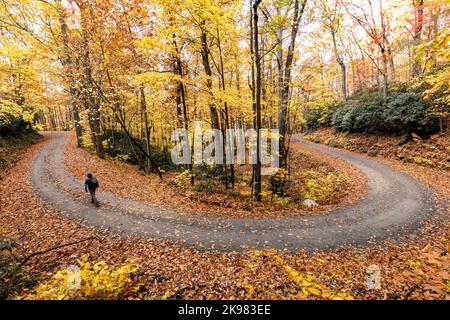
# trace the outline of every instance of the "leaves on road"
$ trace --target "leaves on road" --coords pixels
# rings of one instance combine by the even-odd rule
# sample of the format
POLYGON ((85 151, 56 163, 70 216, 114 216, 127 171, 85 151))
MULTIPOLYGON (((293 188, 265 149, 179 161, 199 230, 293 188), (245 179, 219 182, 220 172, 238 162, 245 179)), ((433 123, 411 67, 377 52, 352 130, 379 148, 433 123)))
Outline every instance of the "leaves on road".
MULTIPOLYGON (((448 298, 449 235, 448 220, 429 219, 417 234, 395 242, 385 241, 366 248, 344 248, 331 252, 307 253, 303 251, 292 253, 269 251, 264 254, 227 252, 211 252, 176 246, 165 241, 151 240, 125 235, 110 235, 107 230, 96 230, 77 221, 64 218, 48 204, 39 202, 33 195, 29 180, 30 164, 43 142, 33 146, 2 183, 0 189, 0 231, 2 235, 18 239, 23 250, 29 252, 41 250, 69 241, 91 237, 98 239, 89 243, 81 243, 76 248, 68 247, 37 257, 28 264, 27 271, 42 281, 51 278, 56 271, 74 264, 84 255, 88 255, 93 262, 100 261, 119 266, 125 264, 127 260, 134 260, 138 266, 138 281, 143 284, 142 292, 137 293, 138 298, 162 296, 169 291, 176 290, 176 298, 220 299, 261 298, 277 299, 322 298, 319 288, 324 288, 332 295, 344 294, 359 299, 401 299, 448 298), (366 286, 367 267, 376 264, 381 270, 381 290, 368 290, 366 286), (307 285, 299 280, 311 281, 314 277, 314 286, 307 285), (311 294, 305 295, 303 290, 309 290, 311 294), (274 259, 272 255, 277 255, 280 259, 274 259)), ((112 169, 107 175, 122 174, 112 169)), ((25 288, 19 287, 15 289, 19 293, 25 288)), ((409 167, 413 172, 416 167, 409 167)))

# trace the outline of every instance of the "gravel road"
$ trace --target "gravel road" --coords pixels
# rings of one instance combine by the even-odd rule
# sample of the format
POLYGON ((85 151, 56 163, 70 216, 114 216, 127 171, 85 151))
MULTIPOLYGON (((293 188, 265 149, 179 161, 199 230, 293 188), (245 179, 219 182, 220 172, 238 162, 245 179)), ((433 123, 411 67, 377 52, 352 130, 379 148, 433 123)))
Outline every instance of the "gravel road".
POLYGON ((326 154, 343 159, 361 170, 368 180, 368 189, 364 197, 355 203, 332 212, 309 216, 286 217, 247 218, 193 215, 173 209, 122 198, 100 188, 97 195, 102 207, 96 209, 87 200, 82 183, 65 171, 62 159, 64 145, 70 137, 69 133, 61 132, 48 132, 43 134, 50 138, 33 161, 31 177, 34 192, 40 200, 53 206, 62 214, 70 218, 82 220, 85 224, 108 230, 113 233, 131 233, 153 239, 163 239, 190 246, 218 250, 235 250, 240 251, 252 248, 273 248, 292 251, 304 248, 309 251, 333 249, 343 245, 351 245, 362 246, 388 238, 396 238, 402 235, 413 233, 427 214, 432 214, 435 210, 433 192, 413 177, 375 161, 344 151, 296 139, 294 143, 300 143, 326 154))

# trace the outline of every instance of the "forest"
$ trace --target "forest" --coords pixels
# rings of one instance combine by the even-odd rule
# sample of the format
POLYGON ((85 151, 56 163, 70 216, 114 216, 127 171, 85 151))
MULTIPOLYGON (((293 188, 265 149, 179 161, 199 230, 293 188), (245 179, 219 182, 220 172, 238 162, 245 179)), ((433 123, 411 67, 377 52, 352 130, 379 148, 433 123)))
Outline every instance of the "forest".
POLYGON ((450 105, 450 2, 446 0, 83 0, 0 0, 0 279, 0 299, 447 299, 450 291, 450 251, 448 214, 450 154, 449 131, 450 105), (100 185, 97 198, 91 194, 94 207, 83 195, 86 173, 94 174, 100 185), (381 272, 382 284, 370 289, 365 279, 381 272), (69 288, 75 274, 82 279, 79 291, 69 288))

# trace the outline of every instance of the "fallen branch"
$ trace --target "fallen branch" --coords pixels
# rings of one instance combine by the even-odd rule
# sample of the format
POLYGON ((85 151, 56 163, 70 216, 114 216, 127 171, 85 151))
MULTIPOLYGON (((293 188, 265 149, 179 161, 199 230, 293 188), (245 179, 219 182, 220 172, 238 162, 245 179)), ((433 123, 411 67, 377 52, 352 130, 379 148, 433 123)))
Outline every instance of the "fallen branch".
POLYGON ((15 272, 16 272, 25 264, 32 258, 39 255, 45 254, 49 252, 63 248, 69 246, 85 242, 91 240, 96 239, 98 239, 94 237, 90 237, 85 239, 69 243, 64 244, 49 248, 45 250, 39 251, 32 253, 23 259, 18 265, 15 270, 15 272))

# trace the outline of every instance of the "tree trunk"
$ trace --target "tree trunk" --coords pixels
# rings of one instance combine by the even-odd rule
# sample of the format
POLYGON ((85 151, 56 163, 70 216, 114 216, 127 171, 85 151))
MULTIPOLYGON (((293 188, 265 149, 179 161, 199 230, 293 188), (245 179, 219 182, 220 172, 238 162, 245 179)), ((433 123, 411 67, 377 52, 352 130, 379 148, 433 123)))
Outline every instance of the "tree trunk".
MULTIPOLYGON (((415 19, 414 30, 413 41, 415 46, 419 45, 421 38, 422 31, 423 27, 423 6, 424 0, 414 0, 415 19)), ((415 49, 413 49, 413 62, 412 75, 413 77, 417 77, 421 75, 422 71, 421 63, 420 60, 415 57, 416 55, 415 49)))
MULTIPOLYGON (((254 38, 255 30, 254 32, 253 13, 253 9, 252 0, 250 0, 250 9, 251 7, 250 14, 250 53, 252 58, 251 61, 251 81, 249 85, 251 90, 252 98, 253 123, 253 127, 256 128, 256 92, 255 88, 256 84, 255 73, 255 69, 254 46, 254 38)), ((252 187, 252 196, 255 196, 254 183, 255 179, 256 165, 255 163, 252 167, 252 178, 249 185, 252 187)))
MULTIPOLYGON (((183 119, 178 119, 180 129, 184 124, 184 128, 187 132, 189 128, 189 122, 187 110, 186 98, 186 94, 185 87, 181 80, 177 82, 177 106, 178 104, 177 110, 182 107, 182 111, 183 119)), ((174 40, 172 41, 176 51, 175 62, 175 72, 181 79, 183 76, 183 72, 182 63, 179 50, 175 38, 175 33, 173 36, 174 40)), ((192 175, 193 168, 192 161, 188 164, 186 166, 188 170, 191 174, 191 178, 190 181, 193 186, 194 182, 194 175, 192 175)), ((187 142, 189 145, 189 140, 187 142)))
MULTIPOLYGON (((282 43, 283 31, 282 25, 278 26, 276 35, 278 48, 277 52, 278 82, 277 86, 278 104, 278 127, 280 135, 279 140, 279 145, 280 149, 279 162, 281 166, 284 161, 284 146, 286 130, 286 111, 284 101, 284 91, 283 93, 284 86, 283 49, 282 43)), ((280 12, 277 13, 280 14, 280 12)))
POLYGON ((382 46, 381 50, 382 60, 382 69, 383 67, 381 74, 382 72, 383 82, 383 96, 386 101, 388 94, 388 60, 386 55, 386 51, 382 46))
MULTIPOLYGON (((66 76, 68 80, 69 88, 71 110, 73 114, 74 127, 75 127, 77 143, 78 147, 81 147, 82 127, 80 121, 78 102, 78 90, 76 89, 75 82, 73 77, 71 68, 72 64, 72 59, 69 46, 68 33, 68 28, 66 23, 65 18, 60 11, 59 20, 60 24, 61 36, 63 44, 64 53, 64 57, 61 62, 65 69, 66 76)), ((58 5, 61 5, 60 0, 58 5)))
POLYGON ((342 95, 344 100, 347 100, 347 81, 346 66, 340 54, 339 53, 337 46, 336 35, 335 31, 332 28, 331 31, 332 38, 334 51, 336 58, 336 60, 339 65, 341 69, 341 82, 342 80, 341 87, 342 95))
MULTIPOLYGON (((437 34, 438 36, 439 28, 439 20, 440 8, 438 7, 432 12, 431 16, 431 20, 432 26, 431 25, 432 31, 431 36, 429 40, 436 38, 437 34)), ((431 53, 431 58, 434 66, 436 64, 437 60, 435 51, 433 50, 431 53)))
POLYGON ((82 42, 84 49, 84 54, 82 58, 83 76, 83 96, 86 108, 89 109, 89 123, 92 136, 92 140, 97 156, 104 159, 104 151, 100 129, 100 100, 95 98, 93 94, 95 92, 92 74, 92 71, 90 59, 89 43, 88 36, 85 24, 86 20, 84 13, 85 8, 81 5, 80 10, 81 16, 82 42))
POLYGON ((380 22, 381 28, 382 38, 379 42, 379 46, 381 54, 382 62, 383 66, 382 64, 383 90, 383 96, 385 100, 387 99, 388 91, 388 64, 389 56, 387 40, 386 31, 383 8, 383 4, 382 0, 380 0, 379 6, 380 18, 380 22))
POLYGON ((282 107, 279 113, 279 130, 280 138, 279 142, 280 154, 280 167, 285 168, 287 167, 287 163, 288 149, 286 145, 287 125, 287 113, 290 87, 291 85, 291 70, 294 56, 295 44, 300 22, 303 15, 307 0, 303 0, 300 8, 299 0, 295 0, 293 22, 291 30, 290 44, 288 50, 285 63, 283 81, 281 91, 281 97, 282 107))
POLYGON ((141 108, 143 116, 145 132, 145 134, 146 150, 149 156, 147 159, 147 166, 151 172, 154 170, 152 162, 150 161, 151 153, 150 131, 150 128, 148 120, 147 105, 146 103, 145 92, 143 85, 141 85, 140 88, 141 104, 141 108))
MULTIPOLYGON (((224 93, 226 92, 224 69, 223 55, 219 32, 217 28, 217 37, 219 53, 220 65, 220 72, 222 88, 221 88, 224 93)), ((226 101, 224 102, 225 122, 225 128, 221 131, 223 131, 224 144, 231 143, 228 139, 231 138, 226 135, 226 129, 230 129, 230 123, 228 105, 226 101)), ((234 154, 234 150, 229 149, 229 152, 231 152, 230 175, 232 187, 233 190, 235 186, 235 177, 233 160, 234 154)), ((228 178, 226 175, 226 186, 228 189, 228 178)), ((225 163, 225 172, 226 170, 226 161, 225 163)), ((225 152, 224 154, 225 158, 226 156, 225 152)), ((227 150, 226 148, 223 150, 227 150)))
MULTIPOLYGON (((201 37, 201 49, 202 61, 207 78, 206 83, 207 87, 210 92, 212 99, 212 75, 211 66, 209 60, 209 52, 207 40, 207 36, 206 32, 202 28, 201 37)), ((209 109, 210 107, 211 127, 214 129, 219 129, 219 122, 218 113, 216 107, 213 102, 210 102, 209 109)))
POLYGON ((261 1, 262 0, 255 0, 253 7, 253 20, 254 28, 253 26, 254 38, 254 59, 256 67, 256 86, 255 90, 256 114, 256 121, 257 143, 256 154, 255 179, 255 197, 256 201, 261 202, 261 170, 260 147, 260 140, 261 118, 261 64, 259 51, 258 22, 258 7, 261 1))

